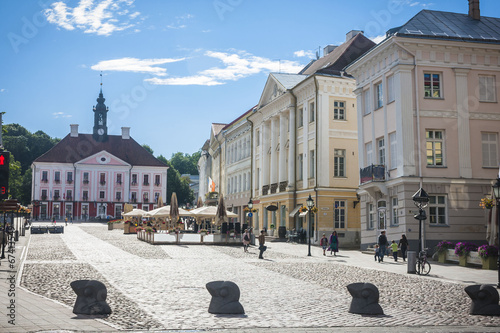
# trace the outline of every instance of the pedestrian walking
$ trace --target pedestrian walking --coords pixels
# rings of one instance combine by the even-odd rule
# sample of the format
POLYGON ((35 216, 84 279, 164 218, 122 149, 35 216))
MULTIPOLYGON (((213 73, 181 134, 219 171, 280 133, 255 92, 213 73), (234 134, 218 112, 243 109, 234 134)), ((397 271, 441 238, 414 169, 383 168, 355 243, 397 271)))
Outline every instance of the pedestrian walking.
POLYGON ((258 238, 259 244, 259 259, 264 259, 263 256, 264 251, 267 249, 267 246, 265 246, 265 230, 261 230, 261 233, 258 238))
POLYGON ((374 257, 374 258, 376 262, 379 258, 380 254, 379 249, 379 245, 377 244, 374 245, 375 252, 374 257))
POLYGON ((407 239, 405 235, 406 234, 403 234, 398 244, 401 250, 401 254, 402 254, 403 261, 406 261, 406 257, 407 251, 409 247, 409 244, 407 239))
POLYGON ((69 225, 68 224, 68 219, 66 216, 65 221, 65 226, 69 225))
POLYGON ((394 241, 396 240, 392 240, 391 247, 393 255, 394 261, 397 262, 398 260, 398 244, 394 241))
POLYGON ((54 215, 53 217, 53 222, 52 220, 53 224, 56 224, 56 219, 54 215))
POLYGON ((320 241, 320 244, 323 250, 323 255, 325 256, 326 254, 325 253, 328 246, 328 240, 325 233, 323 233, 323 235, 320 241))
POLYGON ((381 234, 378 239, 379 251, 379 262, 383 262, 383 259, 387 249, 388 241, 384 231, 382 231, 381 234))
POLYGON ((336 255, 336 254, 339 250, 339 243, 337 233, 336 231, 333 231, 330 237, 329 244, 330 242, 330 247, 329 247, 331 254, 333 253, 335 257, 336 255))
POLYGON ((244 252, 248 252, 248 248, 250 243, 250 235, 248 229, 245 229, 243 237, 243 240, 244 252))

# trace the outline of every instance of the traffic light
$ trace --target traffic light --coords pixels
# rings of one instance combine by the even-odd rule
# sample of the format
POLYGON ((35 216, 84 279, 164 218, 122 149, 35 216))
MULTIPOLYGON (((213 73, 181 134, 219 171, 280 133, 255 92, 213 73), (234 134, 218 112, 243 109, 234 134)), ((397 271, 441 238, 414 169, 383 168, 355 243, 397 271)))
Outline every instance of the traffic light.
POLYGON ((3 200, 8 199, 9 181, 9 167, 10 153, 8 152, 0 152, 0 200, 3 200))

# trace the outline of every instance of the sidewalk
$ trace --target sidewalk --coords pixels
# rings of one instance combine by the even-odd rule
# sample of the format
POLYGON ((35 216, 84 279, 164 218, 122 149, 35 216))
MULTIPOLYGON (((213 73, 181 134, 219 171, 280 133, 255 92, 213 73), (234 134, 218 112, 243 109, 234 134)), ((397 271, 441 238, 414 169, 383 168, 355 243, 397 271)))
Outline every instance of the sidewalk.
MULTIPOLYGON (((260 332, 280 333, 289 332, 330 332, 334 329, 339 332, 402 332, 497 332, 498 322, 491 318, 491 325, 474 326, 465 312, 462 319, 452 320, 431 311, 420 313, 406 312, 402 309, 391 309, 384 303, 385 318, 372 318, 345 313, 351 300, 339 295, 328 281, 309 282, 317 275, 316 270, 304 278, 293 267, 320 270, 329 267, 340 274, 342 265, 351 272, 353 267, 359 268, 360 280, 367 273, 380 271, 399 274, 412 290, 435 281, 438 287, 444 281, 455 283, 458 291, 470 284, 497 284, 497 272, 432 262, 432 269, 429 276, 408 275, 405 262, 394 262, 389 256, 381 263, 375 262, 372 256, 356 251, 342 251, 336 256, 323 256, 320 248, 311 246, 311 257, 307 256, 307 244, 296 244, 269 242, 264 261, 256 259, 257 249, 252 246, 250 255, 235 247, 181 246, 152 246, 116 231, 106 231, 106 225, 90 225, 76 224, 66 226, 64 235, 44 235, 58 249, 56 242, 62 239, 74 256, 74 263, 90 262, 108 281, 108 300, 116 291, 125 292, 128 300, 172 332, 189 331, 260 332), (247 315, 240 318, 226 318, 208 314, 206 308, 209 298, 203 287, 207 279, 220 279, 221 274, 227 278, 236 282, 242 290, 242 299, 247 315), (153 296, 154 289, 143 291, 147 284, 135 290, 133 281, 149 275, 156 282, 159 275, 172 282, 160 284, 163 294, 153 296), (332 295, 331 308, 317 309, 317 301, 332 295), (197 302, 182 302, 201 296, 197 302), (224 272, 229 262, 232 270, 224 272), (322 327, 326 321, 334 326, 322 327), (283 287, 288 288, 288 294, 283 294, 283 287), (140 258, 128 253, 140 253, 140 258), (168 298, 175 300, 171 307, 168 298), (192 275, 202 269, 202 274, 192 275), (158 305, 165 308, 158 312, 158 305), (124 277, 123 268, 128 272, 124 277), (92 241, 92 247, 87 246, 92 241)), ((10 296, 9 277, 13 274, 3 259, 0 268, 0 332, 59 332, 63 331, 112 332, 119 330, 119 326, 102 319, 79 318, 72 313, 72 307, 38 295, 20 287, 20 274, 16 275, 15 296, 10 296), (13 299, 15 305, 14 324, 9 323, 9 306, 13 299)), ((31 235, 27 232, 16 244, 15 270, 21 268, 31 239, 40 246, 43 235, 31 235)), ((423 302, 442 302, 442 295, 429 295, 423 302)), ((45 265, 54 263, 31 258, 27 263, 45 265)), ((53 264, 56 268, 66 264, 67 260, 53 264)), ((482 322, 490 317, 472 316, 482 322)), ((460 302, 470 304, 465 295, 460 302)), ((380 288, 384 288, 381 283, 375 283, 380 288)), ((136 317, 136 321, 147 319, 136 317)), ((47 281, 42 276, 39 281, 47 281)))

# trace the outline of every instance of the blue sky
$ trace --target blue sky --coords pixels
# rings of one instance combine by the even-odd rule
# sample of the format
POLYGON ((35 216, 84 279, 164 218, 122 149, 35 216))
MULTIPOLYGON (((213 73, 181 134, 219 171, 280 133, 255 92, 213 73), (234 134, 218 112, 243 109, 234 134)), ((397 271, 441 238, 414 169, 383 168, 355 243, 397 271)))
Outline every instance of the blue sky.
MULTIPOLYGON (((228 123, 257 103, 269 72, 297 72, 315 56, 315 52, 329 44, 338 45, 344 41, 346 32, 355 29, 364 30, 367 36, 379 42, 388 29, 402 25, 422 9, 468 13, 468 0, 415 1, 411 0, 310 0, 306 1, 284 0, 210 0, 206 1, 140 0, 85 0, 65 1, 33 0, 33 1, 0 1, 0 111, 5 111, 4 124, 18 123, 32 132, 41 130, 53 137, 62 138, 70 132, 70 124, 79 124, 80 133, 91 133, 93 124, 92 108, 98 96, 102 70, 103 92, 108 108, 108 134, 120 135, 122 126, 131 127, 131 136, 141 144, 148 144, 157 156, 161 154, 169 159, 174 152, 195 153, 209 137, 211 122, 228 123)), ((496 0, 481 0, 481 15, 499 17, 500 3, 496 0)))

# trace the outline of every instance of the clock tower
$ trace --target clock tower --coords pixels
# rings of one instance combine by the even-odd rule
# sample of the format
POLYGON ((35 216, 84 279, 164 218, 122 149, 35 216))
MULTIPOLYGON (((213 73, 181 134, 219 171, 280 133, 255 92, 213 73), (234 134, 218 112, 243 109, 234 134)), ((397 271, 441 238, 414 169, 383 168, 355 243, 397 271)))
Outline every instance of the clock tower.
POLYGON ((105 98, 103 97, 102 88, 101 89, 99 95, 97 99, 97 105, 93 109, 94 113, 94 117, 93 138, 97 141, 102 142, 107 141, 107 116, 108 108, 104 105, 105 98))

